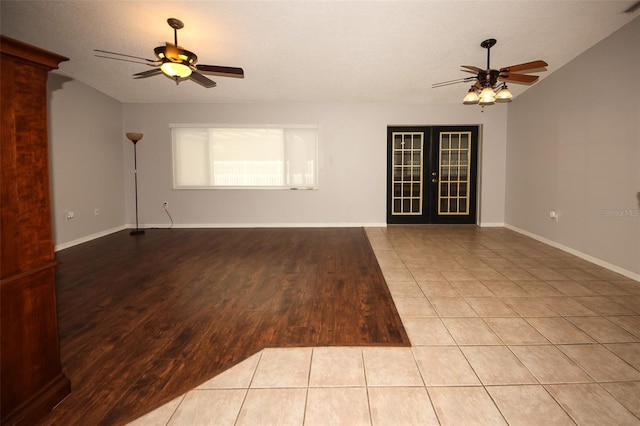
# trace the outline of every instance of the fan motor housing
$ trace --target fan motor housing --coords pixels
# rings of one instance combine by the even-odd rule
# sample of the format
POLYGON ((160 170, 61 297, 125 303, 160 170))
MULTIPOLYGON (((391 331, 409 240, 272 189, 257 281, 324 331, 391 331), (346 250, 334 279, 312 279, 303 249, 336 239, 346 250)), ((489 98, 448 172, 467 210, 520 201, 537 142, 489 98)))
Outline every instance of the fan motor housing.
POLYGON ((482 87, 490 86, 494 86, 497 82, 498 77, 500 72, 494 69, 487 69, 489 70, 484 70, 478 73, 477 78, 479 82, 482 87))

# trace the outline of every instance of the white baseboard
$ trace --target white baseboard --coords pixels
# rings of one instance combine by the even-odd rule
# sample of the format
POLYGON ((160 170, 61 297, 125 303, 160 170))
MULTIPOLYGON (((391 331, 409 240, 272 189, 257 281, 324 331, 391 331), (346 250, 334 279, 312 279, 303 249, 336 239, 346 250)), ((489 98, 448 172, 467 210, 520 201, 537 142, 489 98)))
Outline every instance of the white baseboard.
POLYGON ((64 243, 58 244, 54 246, 54 251, 59 251, 99 238, 117 232, 121 231, 127 228, 125 225, 113 228, 93 234, 74 240, 64 243))
POLYGON ((484 222, 479 224, 480 227, 505 227, 505 224, 503 223, 492 223, 484 222))
POLYGON ((640 282, 640 274, 632 272, 610 263, 579 251, 528 231, 519 228, 505 223, 504 227, 524 235, 571 254, 590 262, 632 279, 640 282))

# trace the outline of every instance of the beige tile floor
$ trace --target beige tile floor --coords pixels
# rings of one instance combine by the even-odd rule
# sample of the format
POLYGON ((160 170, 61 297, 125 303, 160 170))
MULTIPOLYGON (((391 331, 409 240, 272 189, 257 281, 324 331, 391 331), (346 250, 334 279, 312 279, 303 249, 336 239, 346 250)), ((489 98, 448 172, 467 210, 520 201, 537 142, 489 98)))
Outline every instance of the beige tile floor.
POLYGON ((640 283, 508 230, 467 226, 394 226, 366 230, 412 344, 412 348, 338 347, 267 349, 132 423, 132 425, 393 425, 640 425, 640 283))

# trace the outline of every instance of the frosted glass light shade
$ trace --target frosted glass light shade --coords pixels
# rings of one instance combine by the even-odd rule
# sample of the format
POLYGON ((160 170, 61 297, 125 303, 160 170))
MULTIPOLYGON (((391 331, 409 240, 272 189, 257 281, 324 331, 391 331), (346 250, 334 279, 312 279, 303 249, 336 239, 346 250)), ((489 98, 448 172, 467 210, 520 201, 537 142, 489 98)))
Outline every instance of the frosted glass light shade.
POLYGON ((505 84, 498 92, 497 92, 495 100, 497 102, 509 102, 512 100, 513 96, 505 84))
POLYGON ((163 73, 171 77, 185 78, 191 75, 192 71, 190 67, 181 63, 175 62, 165 62, 160 67, 163 73))
POLYGON ((474 89, 470 89, 466 96, 465 96, 463 100, 463 104, 468 105, 478 104, 480 98, 474 89))
POLYGON ((482 105, 490 105, 494 104, 496 95, 495 94, 494 90, 490 87, 486 87, 481 91, 480 95, 479 104, 482 105))

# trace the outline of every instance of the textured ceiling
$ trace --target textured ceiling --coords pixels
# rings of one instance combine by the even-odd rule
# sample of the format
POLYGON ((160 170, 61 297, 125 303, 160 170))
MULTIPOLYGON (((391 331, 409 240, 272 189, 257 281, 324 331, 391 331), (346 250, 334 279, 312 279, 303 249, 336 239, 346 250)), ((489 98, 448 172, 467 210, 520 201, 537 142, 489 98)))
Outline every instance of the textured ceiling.
MULTIPOLYGON (((144 1, 11 1, 1 0, 1 33, 69 57, 59 72, 78 80, 122 102, 380 102, 403 103, 459 103, 468 87, 464 84, 432 89, 432 83, 468 76, 460 70, 460 65, 486 66, 486 50, 480 47, 481 40, 494 37, 499 41, 491 51, 491 66, 495 68, 541 59, 549 63, 548 71, 539 75, 544 78, 640 14, 623 12, 635 1, 450 1, 144 1), (196 53, 200 63, 243 67, 245 79, 212 77, 219 85, 207 90, 189 80, 177 85, 163 75, 135 81, 131 74, 149 69, 145 65, 102 59, 94 56, 94 47, 153 59, 153 48, 173 39, 173 31, 165 22, 170 16, 182 20, 186 27, 178 32, 179 45, 196 53)), ((513 84, 509 86, 516 96, 528 87, 513 84)))

